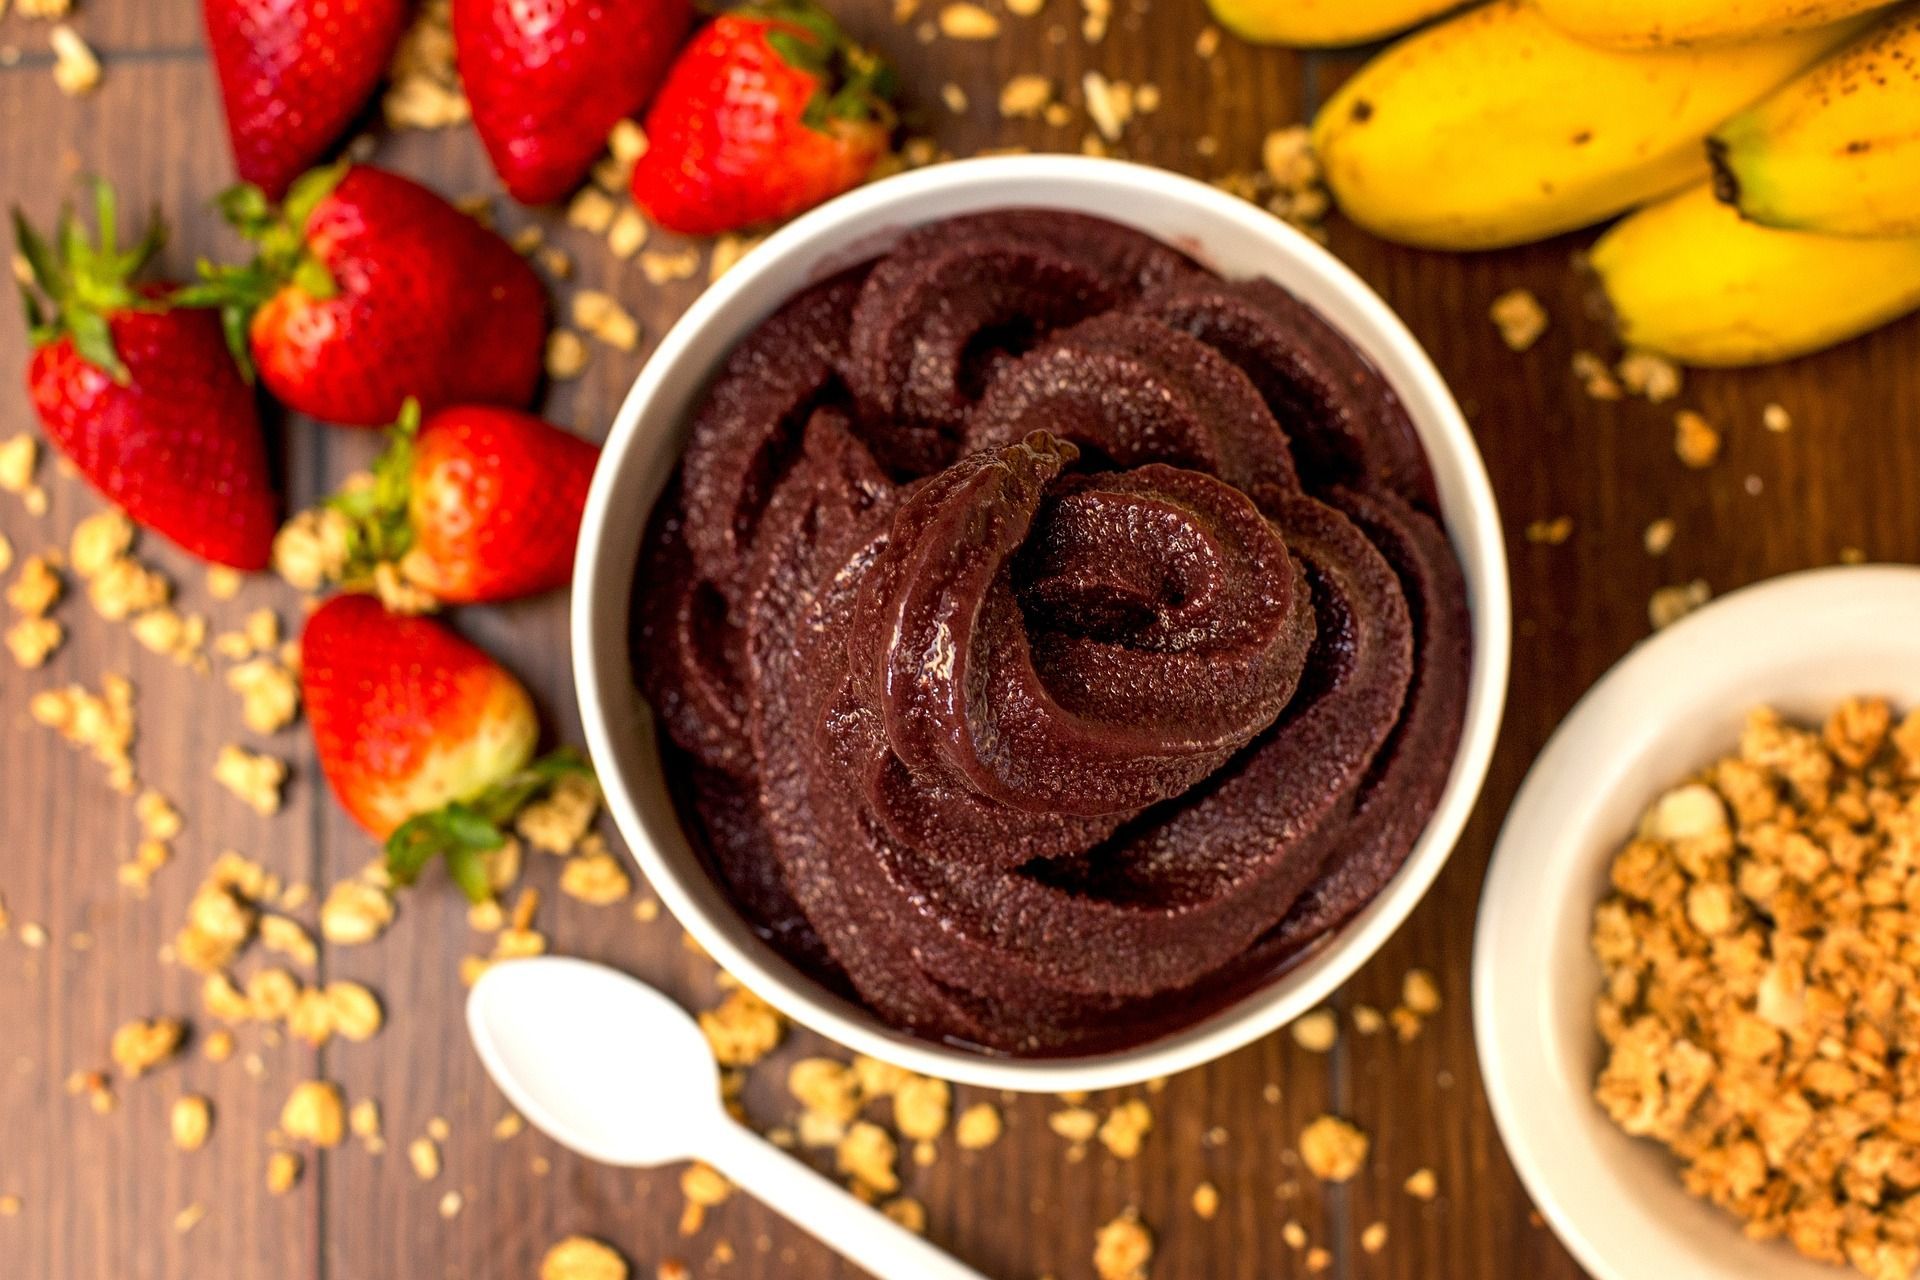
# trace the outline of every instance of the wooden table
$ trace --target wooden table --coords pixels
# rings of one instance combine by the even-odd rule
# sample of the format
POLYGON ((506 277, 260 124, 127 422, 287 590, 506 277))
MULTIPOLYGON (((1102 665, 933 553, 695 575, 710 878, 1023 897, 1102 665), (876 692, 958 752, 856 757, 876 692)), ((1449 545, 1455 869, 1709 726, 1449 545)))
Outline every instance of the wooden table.
MULTIPOLYGON (((904 1170, 933 1238, 996 1277, 1088 1277, 1095 1227, 1133 1205, 1158 1234, 1157 1280, 1274 1280, 1307 1272, 1280 1229, 1291 1218, 1333 1253, 1329 1276, 1560 1280, 1580 1272, 1536 1220, 1503 1155, 1479 1087, 1468 1013, 1468 966, 1476 894, 1499 821, 1530 759, 1578 694, 1646 631, 1653 590, 1703 577, 1716 591, 1859 552, 1892 562, 1920 559, 1920 510, 1906 499, 1920 466, 1920 323, 1910 321, 1831 354, 1765 371, 1690 376, 1682 400, 1725 430, 1726 450, 1710 471, 1687 471, 1671 450, 1673 406, 1590 401, 1568 373, 1574 350, 1609 350, 1569 261, 1579 238, 1508 253, 1453 258, 1387 247, 1334 220, 1331 246, 1397 306, 1453 384, 1479 434, 1509 526, 1518 630, 1509 716, 1483 802, 1438 889, 1336 1003, 1390 1007, 1410 966, 1438 974, 1446 1006, 1411 1044, 1345 1029, 1333 1053, 1310 1054, 1279 1034, 1151 1094, 1156 1126, 1139 1158, 1123 1163, 1096 1147, 1077 1163, 1047 1124, 1055 1099, 1007 1100, 1005 1138, 986 1152, 959 1153, 948 1136, 931 1168, 904 1170), (1374 1138, 1365 1172, 1345 1188, 1324 1190, 1299 1171, 1293 1140, 1323 1110, 1349 1115, 1374 1138), (1506 350, 1486 319, 1489 301, 1514 285, 1534 289, 1554 317, 1545 339, 1526 356, 1506 350), (1571 515, 1572 536, 1558 546, 1528 540, 1528 522, 1571 515), (1663 559, 1643 550, 1643 529, 1666 516, 1678 533, 1663 559), (1440 1196, 1422 1204, 1401 1186, 1421 1166, 1437 1172, 1440 1196), (1202 1180, 1220 1190, 1218 1217, 1203 1222, 1189 1206, 1202 1180), (1367 1255, 1358 1238, 1376 1220, 1389 1226, 1385 1249, 1367 1255), (1784 435, 1761 428, 1770 401, 1793 415, 1784 435)), ((667 1258, 719 1277, 851 1276, 801 1233, 738 1197, 683 1239, 675 1174, 599 1170, 529 1134, 498 1143, 489 1132, 503 1110, 462 1035, 460 958, 484 946, 444 882, 408 895, 397 926, 376 946, 322 950, 317 976, 363 980, 385 996, 391 1022, 372 1044, 270 1045, 244 1031, 261 1073, 187 1057, 119 1090, 118 1109, 100 1116, 63 1087, 70 1071, 106 1065, 110 1033, 128 1017, 200 1012, 195 976, 157 961, 209 861, 229 847, 320 888, 364 865, 375 850, 323 795, 302 729, 255 741, 219 678, 179 669, 73 599, 60 610, 72 639, 43 672, 0 663, 0 886, 15 926, 0 942, 0 1196, 19 1196, 20 1212, 0 1219, 0 1272, 24 1280, 386 1280, 390 1277, 531 1277, 550 1242, 576 1231, 613 1241, 646 1277, 667 1258), (139 688, 138 768, 188 815, 175 860, 141 900, 115 884, 138 836, 132 805, 108 790, 100 768, 27 719, 33 691, 128 672, 139 688), (292 1085, 318 1076, 383 1104, 390 1152, 376 1160, 351 1144, 313 1160, 292 1195, 266 1193, 267 1136, 292 1085), (246 740, 294 764, 284 812, 261 819, 209 780, 214 753, 246 740), (217 1125, 208 1149, 184 1156, 166 1138, 170 1102, 190 1090, 214 1099, 217 1125), (401 1150, 437 1116, 450 1127, 442 1176, 421 1183, 401 1150), (207 1216, 183 1235, 174 1217, 197 1204, 207 1216), (45 926, 44 947, 22 945, 23 921, 45 926), (437 1207, 455 1189, 464 1208, 448 1221, 437 1207)), ((1163 88, 1164 106, 1128 130, 1125 152, 1203 177, 1256 167, 1263 134, 1304 115, 1356 61, 1225 44, 1210 63, 1194 53, 1206 16, 1196 0, 1121 3, 1103 44, 1086 45, 1072 0, 1056 0, 990 42, 921 41, 877 0, 842 3, 848 23, 899 60, 913 105, 957 154, 1000 144, 1075 150, 1087 126, 1001 121, 997 89, 1014 72, 1045 72, 1077 103, 1084 70, 1163 88), (947 82, 972 100, 961 114, 941 105, 947 82)), ((43 25, 7 18, 0 39, 25 55, 0 73, 0 172, 7 196, 44 220, 84 171, 110 175, 132 206, 157 201, 175 220, 167 268, 237 249, 204 209, 230 176, 216 93, 191 0, 92 0, 79 23, 108 66, 99 94, 77 101, 55 92, 43 25)), ((625 907, 592 909, 553 892, 554 865, 535 858, 530 881, 549 890, 539 919, 562 949, 627 966, 702 1008, 720 998, 712 966, 685 947, 671 920, 640 925, 625 907)), ((648 342, 632 356, 597 347, 586 375, 553 391, 549 415, 599 437, 646 352, 705 277, 654 287, 585 234, 558 228, 585 285, 611 289, 644 319, 648 342)), ((562 739, 577 740, 560 598, 459 617, 527 679, 562 739)), ((291 500, 309 502, 371 456, 372 437, 292 422, 279 451, 291 500)), ((495 189, 472 136, 456 131, 384 139, 379 158, 454 195, 495 189)), ((63 542, 99 499, 47 465, 52 510, 42 519, 0 496, 0 526, 22 555, 63 542)), ((253 581, 233 603, 209 601, 199 569, 153 539, 144 551, 220 629, 265 604, 297 624, 296 597, 276 581, 253 581)), ((802 1032, 751 1079, 746 1109, 763 1128, 791 1119, 780 1063, 824 1046, 802 1032)), ((17 313, 0 308, 0 362, 19 370, 26 352, 17 313)), ((25 397, 0 397, 0 439, 33 424, 25 397)), ((500 204, 506 226, 561 219, 500 204)))

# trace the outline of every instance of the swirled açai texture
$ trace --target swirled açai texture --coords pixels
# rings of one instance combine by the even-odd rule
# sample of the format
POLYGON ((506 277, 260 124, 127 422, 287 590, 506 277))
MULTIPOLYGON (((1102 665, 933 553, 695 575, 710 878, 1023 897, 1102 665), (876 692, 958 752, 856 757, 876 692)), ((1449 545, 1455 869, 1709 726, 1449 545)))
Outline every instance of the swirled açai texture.
POLYGON ((1463 578, 1438 521, 1432 476, 1405 411, 1378 372, 1320 317, 1271 281, 1225 281, 1155 240, 1100 220, 1057 212, 1013 211, 957 218, 910 233, 888 254, 790 300, 731 353, 697 413, 682 467, 656 509, 637 585, 636 668, 670 738, 685 824, 742 910, 777 948, 903 1029, 1013 1053, 1063 1053, 1144 1040, 1196 1019, 1299 955, 1362 908, 1399 869, 1438 801, 1458 743, 1468 683, 1470 629, 1463 578))

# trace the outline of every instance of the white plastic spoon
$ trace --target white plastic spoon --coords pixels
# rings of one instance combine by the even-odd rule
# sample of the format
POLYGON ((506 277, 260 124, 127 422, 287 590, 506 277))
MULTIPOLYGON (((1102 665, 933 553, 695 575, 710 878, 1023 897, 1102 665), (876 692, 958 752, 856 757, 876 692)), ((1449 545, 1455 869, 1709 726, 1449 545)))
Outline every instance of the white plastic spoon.
POLYGON ((476 1049, 496 1084, 527 1120, 564 1146, 600 1162, 622 1167, 650 1167, 699 1157, 761 1201, 882 1280, 981 1280, 985 1279, 733 1120, 721 1105, 717 1068, 706 1040, 692 1017, 662 993, 612 968, 572 958, 542 957, 496 965, 475 984, 468 1001, 468 1025, 476 1049))

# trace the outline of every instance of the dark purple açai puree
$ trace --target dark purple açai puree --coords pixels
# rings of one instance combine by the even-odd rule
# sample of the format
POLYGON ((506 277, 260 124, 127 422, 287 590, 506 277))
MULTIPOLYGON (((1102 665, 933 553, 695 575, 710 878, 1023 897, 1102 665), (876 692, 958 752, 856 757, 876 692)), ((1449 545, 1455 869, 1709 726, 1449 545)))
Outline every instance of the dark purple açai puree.
POLYGON ((908 233, 891 253, 795 296, 732 352, 698 410, 683 463, 655 510, 637 583, 636 670, 664 726, 684 824, 737 904, 773 947, 900 1029, 1003 1053, 1055 1055, 1136 1044, 1191 1023, 1276 972, 1363 908, 1401 866, 1439 799, 1461 734, 1471 632, 1463 578, 1439 523, 1432 474, 1403 407, 1377 371, 1319 316, 1269 280, 1226 281, 1161 243, 1101 219, 1028 209, 957 218, 908 233))

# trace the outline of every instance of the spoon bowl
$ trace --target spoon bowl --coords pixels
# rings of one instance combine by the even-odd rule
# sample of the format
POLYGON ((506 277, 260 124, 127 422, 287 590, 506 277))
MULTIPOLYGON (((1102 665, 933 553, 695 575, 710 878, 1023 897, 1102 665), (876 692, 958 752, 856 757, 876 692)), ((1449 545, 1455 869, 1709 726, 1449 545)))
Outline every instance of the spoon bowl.
POLYGON ((467 1009, 470 1034, 488 1072, 522 1115, 550 1137, 600 1162, 616 1166, 649 1167, 693 1157, 699 1137, 722 1114, 717 1069, 709 1047, 694 1019, 664 994, 611 968, 572 958, 546 957, 492 966, 475 986, 467 1009))

